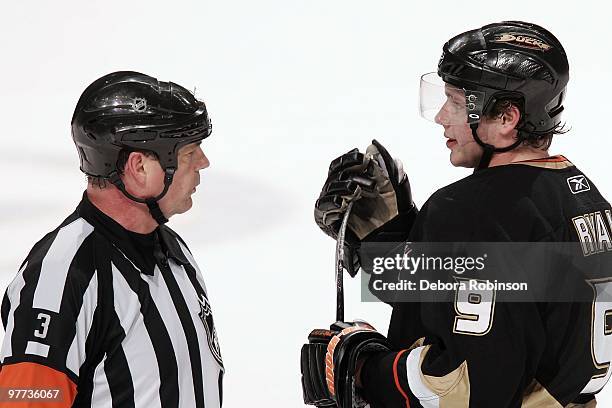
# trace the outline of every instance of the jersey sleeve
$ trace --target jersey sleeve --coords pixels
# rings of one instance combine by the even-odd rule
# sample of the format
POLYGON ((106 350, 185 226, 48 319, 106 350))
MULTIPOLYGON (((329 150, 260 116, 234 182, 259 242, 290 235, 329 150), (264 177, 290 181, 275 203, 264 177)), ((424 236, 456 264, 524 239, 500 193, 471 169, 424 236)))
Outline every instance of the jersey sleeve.
POLYGON ((2 318, 5 330, 0 357, 1 361, 0 384, 4 386, 30 388, 58 386, 63 389, 63 396, 71 403, 74 398, 80 372, 86 361, 91 345, 87 338, 101 334, 92 329, 98 303, 98 280, 94 265, 93 240, 88 239, 88 229, 76 221, 36 245, 7 289, 2 302, 2 318))
MULTIPOLYGON (((450 327, 447 331, 439 330, 433 335, 419 339, 410 346, 393 352, 373 355, 365 363, 362 372, 365 398, 375 406, 422 406, 426 407, 519 406, 528 387, 537 370, 537 364, 544 349, 544 337, 537 334, 542 334, 537 307, 533 304, 508 303, 484 305, 483 314, 490 316, 490 326, 475 326, 468 320, 455 319, 456 313, 454 304, 445 303, 420 304, 417 309, 421 309, 421 316, 429 320, 436 319, 436 327, 450 327), (523 322, 511 316, 526 316, 523 322)), ((414 310, 410 310, 410 304, 396 306, 393 318, 396 322, 410 319, 414 310), (406 310, 396 310, 404 305, 406 310)))

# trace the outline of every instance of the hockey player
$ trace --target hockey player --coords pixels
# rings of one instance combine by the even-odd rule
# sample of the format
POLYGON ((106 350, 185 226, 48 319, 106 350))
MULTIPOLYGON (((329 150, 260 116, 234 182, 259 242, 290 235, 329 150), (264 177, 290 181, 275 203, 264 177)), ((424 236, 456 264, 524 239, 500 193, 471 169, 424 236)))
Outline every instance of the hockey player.
MULTIPOLYGON (((565 157, 547 154, 553 135, 563 132, 561 118, 568 75, 568 61, 562 45, 550 32, 537 25, 508 20, 463 33, 445 43, 436 74, 421 77, 421 113, 443 127, 452 165, 476 168, 475 173, 434 193, 419 211, 412 201, 409 182, 401 167, 376 140, 363 155, 355 149, 331 162, 328 178, 315 205, 315 221, 328 235, 336 238, 348 201, 356 200, 349 222, 345 264, 353 275, 359 267, 359 248, 362 241, 465 242, 586 242, 601 250, 610 242, 610 206, 587 177, 565 157), (375 181, 377 194, 367 193, 363 180, 375 181), (439 87, 435 83, 435 76, 443 81, 439 87)), ((595 394, 603 388, 612 373, 612 333, 607 322, 609 302, 599 302, 596 294, 612 290, 609 280, 599 280, 590 302, 482 303, 483 312, 465 316, 452 302, 420 303, 392 303, 393 311, 386 339, 366 323, 350 323, 312 332, 302 351, 302 378, 305 402, 312 405, 350 407, 370 403, 370 407, 595 407, 595 394)))
POLYGON ((220 407, 222 378, 224 370, 210 306, 202 277, 194 258, 181 238, 165 224, 171 216, 188 211, 192 205, 192 195, 200 181, 199 172, 210 165, 199 143, 211 134, 211 124, 205 105, 183 87, 136 72, 115 72, 97 79, 81 94, 72 119, 72 136, 80 157, 81 169, 88 177, 87 189, 75 211, 63 223, 34 246, 7 290, 2 302, 1 317, 6 332, 2 346, 0 378, 0 406, 23 407, 108 407, 160 406, 167 407, 220 407))

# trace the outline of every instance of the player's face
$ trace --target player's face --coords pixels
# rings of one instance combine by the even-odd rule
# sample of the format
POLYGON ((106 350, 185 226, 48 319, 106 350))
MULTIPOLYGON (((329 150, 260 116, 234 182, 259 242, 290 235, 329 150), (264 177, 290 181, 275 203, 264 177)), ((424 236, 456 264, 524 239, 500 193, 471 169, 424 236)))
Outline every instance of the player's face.
POLYGON ((465 104, 465 96, 463 91, 447 85, 445 88, 445 93, 447 98, 445 103, 435 117, 435 122, 444 127, 444 136, 447 138, 446 145, 451 151, 450 156, 450 161, 454 166, 469 167, 475 167, 478 163, 482 154, 482 148, 477 144, 472 135, 471 129, 467 122, 467 114, 465 104))
MULTIPOLYGON (((192 207, 192 200, 191 196, 195 191, 200 182, 200 176, 199 171, 208 167, 210 163, 208 159, 205 155, 198 142, 187 145, 179 149, 177 157, 178 166, 173 178, 173 181, 164 197, 159 202, 160 207, 167 218, 175 214, 184 213, 192 207)), ((163 173, 162 171, 161 178, 163 185, 163 173)))

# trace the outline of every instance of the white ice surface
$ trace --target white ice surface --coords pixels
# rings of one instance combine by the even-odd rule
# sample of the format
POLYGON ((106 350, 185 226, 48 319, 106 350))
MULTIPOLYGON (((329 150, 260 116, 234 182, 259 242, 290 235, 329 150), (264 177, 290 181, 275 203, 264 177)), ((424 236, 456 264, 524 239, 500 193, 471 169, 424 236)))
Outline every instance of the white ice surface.
MULTIPOLYGON (((601 9, 602 2, 584 1, 567 6, 554 2, 516 0, 506 3, 476 1, 419 3, 404 1, 293 0, 132 2, 109 1, 5 2, 0 13, 1 142, 0 179, 0 288, 7 286, 32 245, 73 210, 85 186, 68 128, 73 108, 83 88, 100 75, 116 70, 137 70, 196 89, 198 96, 206 101, 214 123, 214 135, 202 145, 212 164, 205 172, 191 212, 172 220, 170 225, 183 235, 204 271, 227 369, 224 406, 301 407, 298 352, 309 328, 326 326, 334 316, 333 241, 322 234, 313 222, 312 209, 331 159, 353 147, 365 148, 373 137, 379 139, 391 153, 402 159, 419 205, 438 188, 470 173, 450 166, 440 128, 419 118, 417 108, 419 75, 435 70, 443 42, 459 32, 504 19, 520 19, 540 23, 554 32, 564 44, 572 67, 565 117, 573 131, 556 139, 551 152, 565 154, 595 182, 604 195, 612 198, 612 180, 609 175, 611 68, 609 14, 601 9)), ((358 281, 346 282, 347 318, 362 317, 385 332, 390 310, 384 305, 360 302, 358 281)), ((600 395, 601 406, 612 406, 612 385, 600 395)))

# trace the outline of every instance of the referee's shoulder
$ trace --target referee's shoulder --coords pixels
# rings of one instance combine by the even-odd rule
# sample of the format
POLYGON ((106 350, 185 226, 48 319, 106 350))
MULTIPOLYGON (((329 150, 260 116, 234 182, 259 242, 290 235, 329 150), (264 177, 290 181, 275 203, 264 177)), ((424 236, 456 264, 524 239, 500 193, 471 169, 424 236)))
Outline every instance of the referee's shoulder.
POLYGON ((19 269, 23 271, 23 275, 26 281, 30 281, 29 277, 36 276, 36 281, 43 272, 52 274, 57 273, 58 277, 63 275, 67 278, 79 277, 89 279, 94 271, 96 259, 100 257, 95 255, 105 246, 100 246, 101 236, 94 227, 76 212, 69 216, 56 228, 48 233, 34 245, 21 265, 19 269))

